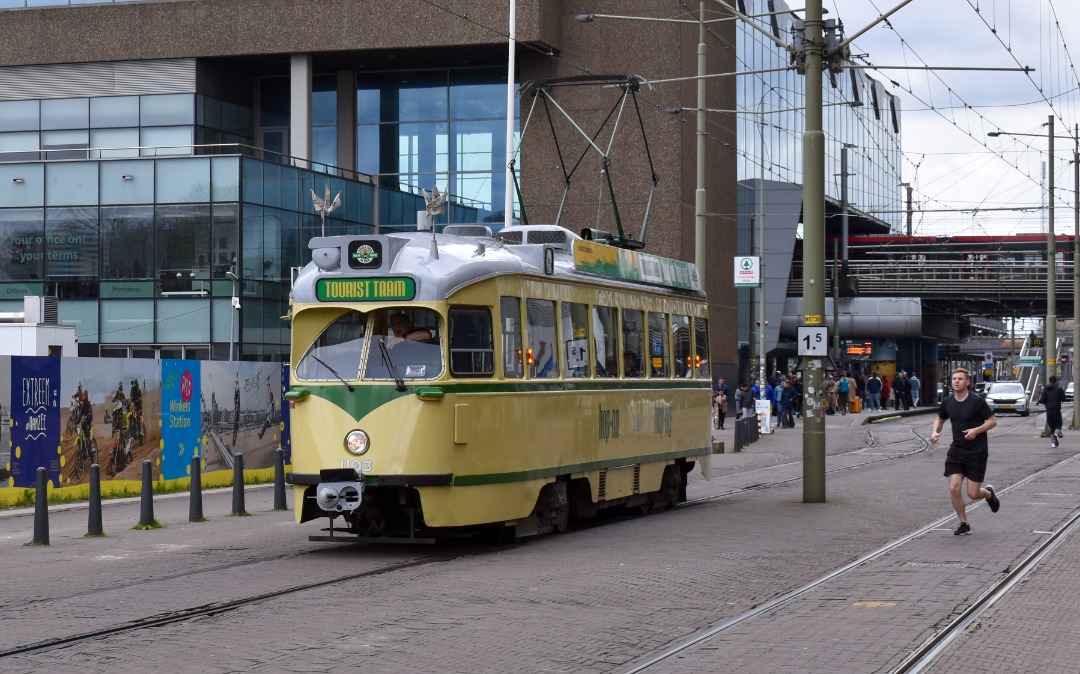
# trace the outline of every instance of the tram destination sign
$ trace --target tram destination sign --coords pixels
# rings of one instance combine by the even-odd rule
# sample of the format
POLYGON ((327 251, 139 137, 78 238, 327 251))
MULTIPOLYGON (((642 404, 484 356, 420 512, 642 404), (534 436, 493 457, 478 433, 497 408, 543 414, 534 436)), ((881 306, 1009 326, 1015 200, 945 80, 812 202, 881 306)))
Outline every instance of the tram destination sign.
POLYGON ((406 301, 414 299, 417 290, 414 279, 407 277, 385 277, 381 278, 327 278, 319 279, 316 284, 316 296, 319 301, 338 302, 406 301))

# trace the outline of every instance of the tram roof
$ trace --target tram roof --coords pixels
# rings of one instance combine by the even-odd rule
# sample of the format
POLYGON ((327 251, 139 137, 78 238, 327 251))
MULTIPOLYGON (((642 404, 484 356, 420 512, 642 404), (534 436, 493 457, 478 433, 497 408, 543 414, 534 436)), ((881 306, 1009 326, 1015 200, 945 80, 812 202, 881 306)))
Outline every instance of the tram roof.
POLYGON ((691 263, 616 248, 585 240, 570 230, 554 225, 520 225, 502 230, 499 237, 438 233, 426 231, 368 235, 344 235, 312 238, 309 244, 313 259, 301 271, 293 283, 292 298, 297 303, 319 302, 317 283, 324 279, 345 280, 354 279, 409 278, 415 282, 415 294, 411 299, 421 301, 438 301, 469 284, 498 275, 524 275, 582 281, 600 285, 703 298, 696 269, 691 263))

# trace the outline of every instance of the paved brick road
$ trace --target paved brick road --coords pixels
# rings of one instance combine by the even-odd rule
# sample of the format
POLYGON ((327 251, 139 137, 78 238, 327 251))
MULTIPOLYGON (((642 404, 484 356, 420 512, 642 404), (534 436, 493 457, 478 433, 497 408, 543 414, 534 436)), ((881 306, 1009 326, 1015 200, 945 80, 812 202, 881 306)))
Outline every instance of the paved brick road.
MULTIPOLYGON (((229 672, 309 672, 348 667, 370 672, 620 672, 635 661, 745 612, 950 513, 942 472, 943 449, 829 474, 826 504, 803 504, 801 483, 737 494, 695 506, 551 536, 486 554, 335 585, 184 624, 145 630, 0 662, 0 671, 143 672, 151 662, 170 671, 229 672)), ((258 587, 288 586, 303 577, 415 556, 427 550, 309 544, 310 525, 293 526, 290 515, 268 511, 272 494, 247 498, 253 518, 223 518, 228 502, 206 507, 212 522, 186 526, 187 500, 155 503, 157 517, 170 526, 150 533, 107 525, 106 542, 82 540, 86 512, 58 513, 50 549, 21 547, 33 532, 30 518, 0 518, 0 573, 9 589, 0 602, 0 644, 7 647, 82 621, 104 625, 131 614, 118 603, 159 602, 176 608, 258 587), (107 555, 110 548, 147 583, 104 591, 112 604, 77 596, 88 553, 107 555), (184 581, 191 572, 216 565, 224 571, 196 576, 200 587, 184 581)), ((696 647, 651 672, 887 672, 1039 539, 1033 531, 1052 526, 1080 504, 1075 467, 1050 483, 1032 483, 1004 496, 1002 512, 992 516, 984 506, 972 511, 973 537, 955 537, 945 529, 933 532, 785 609, 746 622, 716 642, 696 647)), ((936 671, 1076 671, 1075 620, 1067 614, 1080 592, 1075 547, 1056 556, 949 652, 936 671), (1064 608, 1048 613, 1045 605, 1055 597, 1064 608)), ((777 431, 742 451, 713 456, 713 480, 693 476, 690 498, 801 475, 801 429, 777 431)), ((1074 433, 1056 451, 1036 436, 1035 420, 1004 421, 991 440, 990 480, 1002 488, 1077 451, 1074 433)), ((865 414, 827 418, 830 469, 915 450, 909 422, 864 427, 865 414)), ((107 579, 94 572, 89 587, 109 590, 107 579)), ((918 417, 917 431, 928 436, 931 417, 918 417)), ((137 502, 126 521, 137 520, 137 502)), ((731 441, 730 429, 716 436, 731 441)))

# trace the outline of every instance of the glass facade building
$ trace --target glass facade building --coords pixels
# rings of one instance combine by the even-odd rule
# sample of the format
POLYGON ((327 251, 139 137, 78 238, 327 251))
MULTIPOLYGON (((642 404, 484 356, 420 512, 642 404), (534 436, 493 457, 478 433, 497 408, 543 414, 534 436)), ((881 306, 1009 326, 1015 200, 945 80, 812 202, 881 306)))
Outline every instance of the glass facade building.
MULTIPOLYGON (((886 91, 883 84, 866 75, 862 69, 845 68, 825 73, 823 95, 823 129, 826 137, 825 152, 826 197, 839 204, 841 197, 841 149, 847 146, 847 199, 849 207, 879 220, 898 232, 902 221, 902 185, 900 100, 886 91)), ((736 33, 739 70, 785 69, 738 78, 738 175, 740 181, 766 180, 797 184, 802 182, 802 135, 805 128, 805 77, 790 67, 790 55, 758 31, 739 21, 736 33)), ((777 38, 790 44, 795 16, 782 0, 739 0, 739 9, 749 15, 770 14, 759 19, 777 38)))
POLYGON ((288 339, 287 314, 291 269, 310 260, 307 242, 312 236, 415 228, 417 211, 425 209, 418 188, 449 187, 452 203, 436 223, 503 221, 506 70, 475 68, 363 74, 344 93, 336 76, 313 74, 310 90, 310 159, 298 160, 290 154, 289 139, 294 136, 289 77, 260 77, 249 105, 195 92, 132 95, 26 96, 0 89, 0 311, 20 311, 24 294, 58 296, 60 323, 75 324, 81 356, 225 359, 233 346, 239 359, 286 360, 288 339), (342 207, 321 220, 312 207, 311 192, 322 195, 325 189, 342 196, 342 207), (355 126, 355 154, 341 161, 340 124, 355 126), (342 95, 356 97, 356 121, 339 119, 342 95), (233 293, 241 298, 241 311, 232 311, 233 293))

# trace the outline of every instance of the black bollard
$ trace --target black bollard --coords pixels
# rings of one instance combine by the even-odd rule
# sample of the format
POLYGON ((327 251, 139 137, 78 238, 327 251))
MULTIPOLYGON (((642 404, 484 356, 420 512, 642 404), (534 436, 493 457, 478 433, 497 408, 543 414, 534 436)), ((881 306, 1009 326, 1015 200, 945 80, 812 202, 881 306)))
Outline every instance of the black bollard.
POLYGON ((152 465, 151 460, 145 459, 142 465, 142 484, 141 501, 140 526, 147 527, 152 527, 154 523, 153 500, 152 465))
POLYGON ((43 467, 39 467, 36 472, 35 491, 35 509, 33 545, 49 545, 48 499, 47 488, 47 470, 43 467))
POLYGON ((189 522, 201 522, 206 520, 203 515, 201 481, 201 460, 199 456, 193 456, 191 463, 191 478, 189 494, 190 495, 189 512, 189 522))
POLYGON ((234 473, 232 511, 232 515, 239 516, 248 514, 245 509, 244 490, 243 457, 242 453, 236 453, 234 456, 234 473))
POLYGON ((103 536, 102 512, 100 478, 100 466, 95 462, 90 468, 88 523, 87 536, 103 536))
POLYGON ((744 442, 744 436, 745 422, 740 417, 735 423, 734 452, 738 453, 741 452, 744 442))
POLYGON ((276 448, 275 454, 274 510, 287 510, 284 461, 284 452, 282 448, 276 448))

